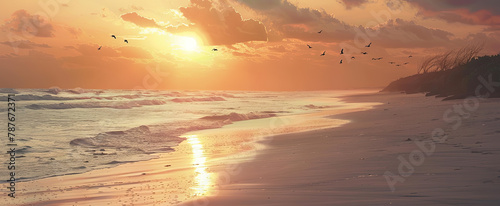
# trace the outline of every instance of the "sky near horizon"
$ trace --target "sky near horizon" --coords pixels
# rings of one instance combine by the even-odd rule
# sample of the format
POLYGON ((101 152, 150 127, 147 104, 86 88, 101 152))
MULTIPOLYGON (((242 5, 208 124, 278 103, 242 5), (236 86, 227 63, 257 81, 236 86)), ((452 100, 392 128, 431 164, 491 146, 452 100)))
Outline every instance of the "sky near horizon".
POLYGON ((326 1, 292 0, 154 0, 139 2, 130 0, 110 1, 40 0, 14 1, 0 8, 0 88, 56 88, 130 89, 134 88, 151 89, 250 90, 307 90, 380 88, 399 78, 415 74, 420 63, 425 57, 465 46, 469 44, 484 44, 482 55, 491 55, 500 53, 500 3, 495 0, 330 0, 326 1), (371 42, 371 47, 364 47, 371 42))

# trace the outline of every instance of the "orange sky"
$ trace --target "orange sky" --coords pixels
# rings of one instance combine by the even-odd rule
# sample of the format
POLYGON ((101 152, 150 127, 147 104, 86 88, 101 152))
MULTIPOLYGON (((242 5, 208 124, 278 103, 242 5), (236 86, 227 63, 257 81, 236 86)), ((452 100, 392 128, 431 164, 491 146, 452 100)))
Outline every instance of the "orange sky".
POLYGON ((58 87, 62 88, 141 89, 264 90, 313 90, 366 88, 383 87, 393 80, 416 73, 418 65, 426 56, 461 47, 471 43, 484 43, 485 47, 482 54, 498 54, 500 46, 500 7, 496 0, 444 0, 440 1, 424 0, 331 0, 327 1, 289 0, 152 0, 141 3, 129 0, 112 1, 36 0, 11 2, 0 9, 0 70, 0 87, 21 88, 41 88, 58 87), (397 67, 388 63, 392 61, 405 66, 397 67), (371 41, 372 47, 365 47, 371 41), (339 54, 343 47, 345 54, 339 54), (325 50, 326 56, 319 56, 325 50))

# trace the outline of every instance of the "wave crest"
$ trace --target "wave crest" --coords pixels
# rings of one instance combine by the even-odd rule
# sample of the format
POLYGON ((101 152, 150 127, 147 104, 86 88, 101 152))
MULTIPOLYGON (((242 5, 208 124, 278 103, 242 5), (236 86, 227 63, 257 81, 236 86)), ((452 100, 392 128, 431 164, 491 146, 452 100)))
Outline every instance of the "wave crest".
POLYGON ((135 107, 147 106, 154 105, 162 105, 167 103, 162 100, 136 100, 138 101, 122 102, 97 102, 75 103, 70 103, 48 104, 33 104, 26 106, 26 108, 38 110, 36 109, 63 109, 86 108, 104 108, 125 109, 129 109, 135 107))
POLYGON ((216 97, 204 97, 196 98, 197 97, 190 98, 175 98, 171 100, 171 101, 179 103, 184 102, 192 102, 209 101, 227 101, 224 98, 215 96, 216 97))

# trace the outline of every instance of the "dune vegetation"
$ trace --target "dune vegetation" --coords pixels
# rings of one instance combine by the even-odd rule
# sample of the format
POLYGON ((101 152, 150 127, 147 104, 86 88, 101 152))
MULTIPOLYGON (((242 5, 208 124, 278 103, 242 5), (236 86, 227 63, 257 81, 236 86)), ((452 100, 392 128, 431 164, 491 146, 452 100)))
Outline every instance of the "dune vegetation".
MULTIPOLYGON (((417 74, 399 79, 391 83, 381 91, 396 92, 404 92, 409 94, 414 93, 426 93, 427 96, 445 97, 444 100, 464 98, 476 95, 476 88, 480 85, 484 85, 485 82, 500 82, 500 54, 489 56, 482 56, 478 57, 477 55, 483 47, 474 45, 475 46, 467 46, 461 49, 455 51, 451 51, 425 59, 421 65, 417 74)), ((500 87, 495 88, 490 88, 491 97, 500 97, 500 87)))

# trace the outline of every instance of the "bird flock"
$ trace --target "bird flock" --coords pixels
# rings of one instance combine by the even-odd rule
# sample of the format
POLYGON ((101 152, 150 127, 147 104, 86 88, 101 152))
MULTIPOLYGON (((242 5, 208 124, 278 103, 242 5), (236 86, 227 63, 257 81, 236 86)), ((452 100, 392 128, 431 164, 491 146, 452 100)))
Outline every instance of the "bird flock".
MULTIPOLYGON (((117 39, 117 36, 113 34, 114 35, 111 35, 112 38, 117 39)), ((124 42, 128 44, 129 43, 127 39, 124 39, 124 42)), ((98 48, 98 50, 101 50, 102 46, 101 44, 98 48)))
MULTIPOLYGON (((394 65, 397 67, 401 67, 400 66, 409 64, 411 62, 397 63, 393 61, 390 61, 389 64, 394 65)), ((372 58, 372 61, 378 61, 383 59, 383 57, 379 57, 375 58, 372 58)), ((372 46, 372 42, 371 42, 367 45, 365 45, 366 48, 370 48, 372 46)), ((326 50, 321 53, 320 56, 326 56, 326 50)), ((344 49, 342 48, 340 52, 340 55, 344 55, 344 49)), ((369 53, 365 51, 362 51, 361 53, 362 55, 366 55, 369 53)), ((212 50, 213 52, 217 52, 218 50, 217 48, 213 48, 212 50)), ((116 35, 112 34, 114 35, 111 35, 112 38, 117 39, 116 35)), ((309 49, 313 48, 311 45, 307 44, 307 46, 309 49)), ((124 43, 128 43, 127 44, 130 42, 126 39, 124 39, 124 43)), ((351 56, 351 59, 354 60, 357 58, 355 56, 351 56)), ((324 31, 322 30, 321 30, 316 33, 320 34, 324 31)), ((343 59, 341 59, 339 63, 341 64, 343 63, 343 59)), ((408 58, 412 58, 414 56, 410 55, 409 54, 408 58)), ((102 46, 100 46, 99 45, 98 50, 101 50, 102 46)))
MULTIPOLYGON (((397 63, 393 61, 390 61, 389 64, 394 65, 397 67, 401 67, 400 66, 409 64, 411 62, 397 63)), ((372 61, 378 61, 383 59, 383 57, 379 57, 375 58, 376 57, 372 58, 372 61)), ((368 43, 370 44, 365 45, 366 48, 370 48, 372 46, 372 42, 368 43)), ((341 48, 340 53, 341 56, 344 55, 344 50, 345 49, 341 48)), ((366 51, 362 51, 361 53, 362 55, 366 55, 369 53, 366 51)), ((320 54, 320 56, 324 56, 326 55, 326 51, 322 51, 324 52, 320 54)), ((357 58, 355 56, 351 56, 351 59, 354 60, 357 58)), ((308 44, 307 45, 309 49, 314 48, 308 44)), ((324 31, 322 30, 321 29, 320 31, 316 33, 320 34, 324 31)), ((339 63, 340 64, 344 63, 343 62, 343 59, 341 59, 339 63)), ((410 55, 409 54, 408 58, 412 58, 414 56, 410 55)))

